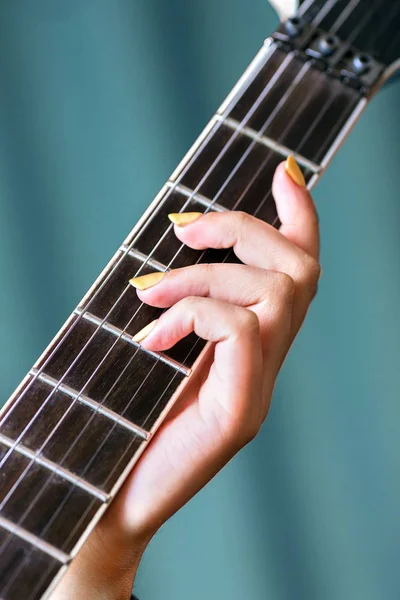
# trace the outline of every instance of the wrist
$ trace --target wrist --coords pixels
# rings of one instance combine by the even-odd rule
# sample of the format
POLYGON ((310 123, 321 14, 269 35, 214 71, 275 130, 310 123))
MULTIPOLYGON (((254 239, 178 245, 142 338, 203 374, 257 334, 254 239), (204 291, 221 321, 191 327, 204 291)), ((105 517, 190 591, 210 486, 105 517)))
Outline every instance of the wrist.
POLYGON ((67 572, 51 596, 51 600, 74 600, 79 597, 89 600, 130 600, 136 573, 147 543, 132 539, 114 539, 109 534, 105 535, 101 528, 96 528, 73 561, 67 572))

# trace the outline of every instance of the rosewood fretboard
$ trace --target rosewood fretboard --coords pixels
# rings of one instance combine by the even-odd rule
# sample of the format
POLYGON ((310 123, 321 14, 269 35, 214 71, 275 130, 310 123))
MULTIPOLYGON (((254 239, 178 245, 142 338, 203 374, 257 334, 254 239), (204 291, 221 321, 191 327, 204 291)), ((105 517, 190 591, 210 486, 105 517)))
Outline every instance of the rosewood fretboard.
MULTIPOLYGON (((327 71, 323 62, 293 48, 283 29, 276 39, 268 40, 240 81, 151 206, 62 329, 6 406, 0 426, 0 597, 4 600, 39 600, 61 574, 115 494, 168 409, 174 397, 206 345, 193 334, 164 354, 147 352, 132 341, 131 336, 162 312, 140 303, 128 280, 137 275, 204 262, 236 261, 233 251, 194 251, 178 243, 166 214, 170 212, 244 210, 275 226, 279 226, 271 189, 272 176, 279 162, 290 153, 295 153, 311 188, 368 100, 363 87, 327 71)), ((391 7, 392 21, 377 6, 393 7, 392 1, 376 3, 366 0, 350 12, 348 2, 305 3, 305 20, 354 43, 364 50, 363 39, 374 16, 380 18, 374 47, 381 48, 380 41, 391 25, 396 12, 391 7), (363 18, 364 25, 357 36, 351 36, 363 18), (365 19, 366 4, 370 11, 369 21, 365 19)), ((380 69, 393 58, 387 54, 375 55, 380 69)))

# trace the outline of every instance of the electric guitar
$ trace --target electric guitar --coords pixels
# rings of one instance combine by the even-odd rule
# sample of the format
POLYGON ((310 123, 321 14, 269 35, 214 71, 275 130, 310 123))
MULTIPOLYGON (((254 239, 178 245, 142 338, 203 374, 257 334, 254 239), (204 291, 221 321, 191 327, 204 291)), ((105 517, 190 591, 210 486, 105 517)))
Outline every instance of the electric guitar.
POLYGON ((272 176, 279 162, 292 153, 303 170, 308 187, 313 188, 374 94, 400 67, 400 0, 305 0, 296 14, 293 1, 274 2, 285 19, 277 31, 268 39, 206 128, 59 332, 0 412, 0 600, 37 600, 49 596, 143 452, 205 352, 206 343, 192 334, 165 353, 148 352, 133 341, 133 334, 160 315, 160 310, 141 304, 128 279, 156 270, 161 271, 196 263, 238 262, 232 250, 196 251, 182 245, 174 235, 167 213, 244 210, 276 227, 280 226, 271 192, 272 176))

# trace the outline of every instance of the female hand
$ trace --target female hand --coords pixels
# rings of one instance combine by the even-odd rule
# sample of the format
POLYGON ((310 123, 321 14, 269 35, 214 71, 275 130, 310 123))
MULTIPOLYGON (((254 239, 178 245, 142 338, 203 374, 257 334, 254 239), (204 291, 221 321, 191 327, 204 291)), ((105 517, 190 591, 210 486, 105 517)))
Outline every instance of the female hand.
MULTIPOLYGON (((183 393, 139 461, 110 508, 89 538, 54 594, 54 600, 69 600, 73 598, 122 600, 129 598, 139 560, 149 540, 165 521, 195 494, 245 445, 257 434, 268 412, 276 378, 283 361, 315 295, 320 272, 318 220, 313 202, 293 161, 278 166, 273 183, 273 191, 281 224, 280 232, 259 220, 242 212, 208 213, 183 226, 175 225, 175 233, 182 242, 194 249, 232 248, 244 265, 228 264, 197 265, 168 272, 155 286, 137 292, 142 301, 156 307, 169 308, 153 326, 141 345, 152 351, 164 351, 193 331, 200 337, 213 343, 200 366, 193 374, 183 393)), ((150 279, 146 276, 133 281, 137 287, 146 287, 150 279)))

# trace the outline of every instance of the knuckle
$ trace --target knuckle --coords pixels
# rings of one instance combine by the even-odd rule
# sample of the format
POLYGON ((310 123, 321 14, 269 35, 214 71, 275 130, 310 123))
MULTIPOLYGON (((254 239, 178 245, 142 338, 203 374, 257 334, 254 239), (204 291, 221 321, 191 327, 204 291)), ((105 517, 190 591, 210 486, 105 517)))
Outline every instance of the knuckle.
POLYGON ((311 256, 307 256, 305 270, 307 287, 309 292, 309 296, 311 300, 314 298, 317 292, 319 279, 321 274, 321 267, 318 261, 311 256))
POLYGON ((278 280, 278 289, 281 296, 283 300, 287 301, 291 301, 294 296, 296 288, 295 283, 292 277, 286 273, 282 272, 277 274, 278 280))
POLYGON ((260 331, 260 325, 259 320, 256 314, 249 309, 243 308, 239 312, 239 317, 237 320, 237 327, 240 333, 245 333, 249 335, 259 335, 260 331))
POLYGON ((251 216, 247 213, 242 211, 238 211, 234 213, 238 222, 238 239, 243 238, 245 235, 246 230, 248 227, 249 222, 251 218, 251 216))
POLYGON ((321 272, 321 267, 319 263, 316 259, 309 255, 304 253, 301 258, 299 262, 298 270, 300 275, 299 280, 301 283, 303 288, 305 288, 307 295, 310 301, 314 298, 317 292, 318 284, 321 272))

